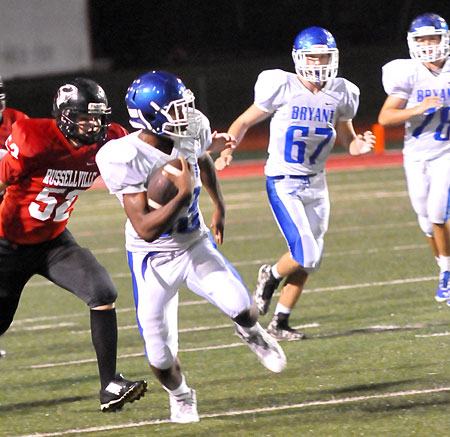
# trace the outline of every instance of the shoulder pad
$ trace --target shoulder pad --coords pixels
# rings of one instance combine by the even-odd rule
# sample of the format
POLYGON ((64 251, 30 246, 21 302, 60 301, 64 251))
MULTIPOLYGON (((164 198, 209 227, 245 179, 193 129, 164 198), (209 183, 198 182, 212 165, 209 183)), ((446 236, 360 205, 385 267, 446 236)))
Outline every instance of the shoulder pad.
POLYGON ((127 163, 132 161, 137 155, 137 149, 131 144, 117 139, 108 141, 98 152, 99 157, 111 163, 127 163))

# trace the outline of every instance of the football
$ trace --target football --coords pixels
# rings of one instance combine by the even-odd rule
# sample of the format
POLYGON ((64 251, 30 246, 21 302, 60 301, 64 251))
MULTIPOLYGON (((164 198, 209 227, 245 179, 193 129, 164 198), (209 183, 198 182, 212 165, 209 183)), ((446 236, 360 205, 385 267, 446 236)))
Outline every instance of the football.
POLYGON ((150 211, 157 209, 166 204, 178 194, 178 190, 169 178, 163 174, 163 170, 168 173, 176 175, 180 173, 182 167, 180 159, 176 158, 159 167, 155 173, 150 178, 147 190, 147 201, 150 211))

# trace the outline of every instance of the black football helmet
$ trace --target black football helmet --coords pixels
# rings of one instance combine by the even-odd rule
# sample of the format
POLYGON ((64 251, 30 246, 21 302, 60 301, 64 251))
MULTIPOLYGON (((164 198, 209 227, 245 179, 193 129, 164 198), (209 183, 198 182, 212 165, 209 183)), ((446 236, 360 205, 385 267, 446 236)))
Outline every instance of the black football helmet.
POLYGON ((92 80, 84 78, 77 78, 61 86, 58 90, 53 102, 53 114, 56 119, 57 126, 66 138, 74 140, 83 145, 89 145, 102 141, 106 138, 107 130, 110 125, 110 119, 111 109, 108 105, 108 101, 105 92, 97 83, 92 80))

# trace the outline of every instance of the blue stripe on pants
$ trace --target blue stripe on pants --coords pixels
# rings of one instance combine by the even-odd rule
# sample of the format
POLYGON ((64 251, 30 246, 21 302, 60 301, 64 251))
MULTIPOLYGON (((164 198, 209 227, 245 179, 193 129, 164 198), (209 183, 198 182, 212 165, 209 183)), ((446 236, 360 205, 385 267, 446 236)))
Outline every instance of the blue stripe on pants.
POLYGON ((304 257, 302 241, 301 237, 295 224, 277 193, 275 186, 275 180, 267 177, 266 183, 266 187, 270 204, 285 237, 288 243, 289 249, 295 261, 297 261, 300 265, 304 266, 304 257))

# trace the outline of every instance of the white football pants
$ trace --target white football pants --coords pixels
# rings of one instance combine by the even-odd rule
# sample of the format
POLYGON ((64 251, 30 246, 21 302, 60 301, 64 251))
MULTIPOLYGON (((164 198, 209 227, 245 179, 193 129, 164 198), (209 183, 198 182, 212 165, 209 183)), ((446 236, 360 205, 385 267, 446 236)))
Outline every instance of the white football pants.
POLYGON ((239 275, 227 260, 223 257, 209 238, 205 236, 188 249, 180 252, 161 252, 154 254, 128 252, 128 261, 132 273, 134 294, 137 313, 138 326, 145 343, 146 355, 150 364, 159 369, 167 369, 172 365, 178 352, 178 328, 177 324, 178 308, 178 290, 180 286, 185 285, 195 293, 208 300, 231 318, 235 318, 238 314, 251 307, 251 298, 239 275))
POLYGON ((433 223, 442 224, 448 220, 449 216, 450 196, 449 197, 450 183, 450 153, 439 158, 428 161, 413 161, 404 156, 404 167, 410 200, 413 208, 418 217, 419 224, 423 232, 430 237, 433 235, 433 223))
POLYGON ((281 180, 276 177, 267 177, 266 186, 271 208, 279 228, 284 236, 293 259, 303 266, 308 273, 312 273, 319 268, 322 257, 324 236, 328 228, 330 209, 329 197, 325 174, 321 173, 317 175, 298 179, 285 177, 281 180))

